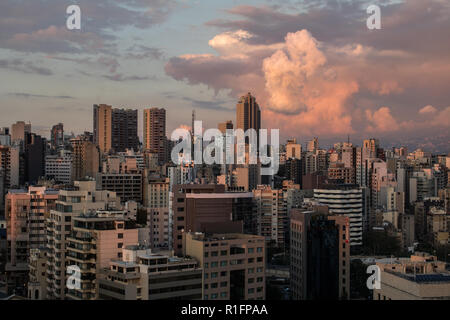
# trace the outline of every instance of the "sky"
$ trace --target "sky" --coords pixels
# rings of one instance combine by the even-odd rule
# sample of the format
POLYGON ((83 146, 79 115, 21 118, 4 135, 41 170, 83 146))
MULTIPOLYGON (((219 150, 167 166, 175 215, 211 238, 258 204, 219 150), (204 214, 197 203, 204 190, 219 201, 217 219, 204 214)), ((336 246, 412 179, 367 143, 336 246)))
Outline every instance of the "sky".
POLYGON ((302 143, 316 136, 325 142, 352 140, 359 143, 363 138, 378 137, 383 142, 419 146, 432 151, 449 152, 450 130, 450 1, 446 0, 319 0, 242 0, 95 0, 1 0, 0 8, 0 127, 9 126, 18 120, 31 121, 34 132, 47 136, 52 125, 62 121, 66 132, 92 131, 92 105, 102 103, 140 110, 139 126, 142 131, 142 109, 153 106, 166 108, 168 136, 177 126, 190 125, 193 108, 206 129, 216 127, 218 122, 235 119, 235 105, 241 95, 251 92, 261 107, 263 128, 279 128, 282 139, 295 137, 302 143), (66 25, 66 7, 75 3, 81 8, 81 30, 67 30, 66 25), (370 15, 365 11, 371 3, 381 7, 381 30, 369 30, 365 22, 370 15))

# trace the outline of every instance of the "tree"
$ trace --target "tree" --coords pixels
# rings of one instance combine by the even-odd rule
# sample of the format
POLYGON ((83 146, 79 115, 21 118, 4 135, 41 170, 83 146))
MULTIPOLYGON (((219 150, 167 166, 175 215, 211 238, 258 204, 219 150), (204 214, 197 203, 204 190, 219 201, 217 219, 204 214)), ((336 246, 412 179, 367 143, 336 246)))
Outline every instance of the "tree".
POLYGON ((399 256, 402 252, 399 239, 385 231, 368 231, 364 237, 363 246, 363 250, 364 254, 371 255, 392 255, 399 256))
POLYGON ((356 260, 351 260, 350 265, 350 299, 368 299, 371 295, 371 291, 368 289, 366 284, 368 275, 366 272, 367 266, 359 259, 354 259, 356 260))

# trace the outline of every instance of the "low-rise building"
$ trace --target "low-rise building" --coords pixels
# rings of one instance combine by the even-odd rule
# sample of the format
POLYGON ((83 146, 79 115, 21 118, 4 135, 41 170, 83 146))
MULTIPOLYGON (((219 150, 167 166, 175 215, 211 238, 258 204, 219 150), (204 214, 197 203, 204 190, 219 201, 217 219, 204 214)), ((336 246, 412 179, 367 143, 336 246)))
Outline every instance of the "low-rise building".
POLYGON ((437 257, 418 252, 409 258, 389 258, 377 260, 376 264, 380 269, 380 289, 374 289, 373 296, 373 300, 450 300, 450 273, 446 268, 446 263, 437 260, 437 257))

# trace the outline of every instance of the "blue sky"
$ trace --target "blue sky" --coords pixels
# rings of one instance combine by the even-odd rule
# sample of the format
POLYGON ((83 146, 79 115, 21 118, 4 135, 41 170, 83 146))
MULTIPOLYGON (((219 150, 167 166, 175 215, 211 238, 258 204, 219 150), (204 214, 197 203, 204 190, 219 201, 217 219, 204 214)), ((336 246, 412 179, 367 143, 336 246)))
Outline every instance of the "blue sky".
MULTIPOLYGON (((160 49, 162 57, 155 59, 127 59, 124 55, 116 57, 116 52, 91 52, 87 54, 66 52, 62 50, 49 53, 36 50, 13 50, 6 48, 0 49, 0 60, 10 61, 14 59, 23 59, 16 69, 0 69, 3 81, 0 91, 2 97, 1 108, 4 116, 0 118, 0 126, 8 126, 17 120, 31 121, 35 130, 45 135, 51 126, 59 121, 63 122, 67 131, 80 132, 84 130, 92 130, 91 117, 92 103, 105 103, 120 107, 142 108, 152 106, 166 107, 168 111, 169 128, 175 127, 182 123, 190 124, 190 114, 195 105, 190 99, 202 102, 223 103, 232 110, 235 100, 223 92, 217 95, 203 84, 194 88, 165 75, 164 64, 169 57, 185 54, 214 53, 208 42, 217 32, 214 27, 204 27, 205 22, 226 16, 226 10, 236 6, 240 1, 195 0, 197 1, 182 0, 174 3, 166 17, 160 23, 143 28, 139 28, 127 23, 117 24, 117 30, 103 29, 104 33, 114 35, 118 50, 140 54, 145 52, 134 45, 160 49), (108 66, 95 64, 95 60, 102 57, 116 60, 120 65, 115 72, 108 72, 108 66), (118 74, 148 78, 144 80, 114 81, 102 78, 118 74), (27 69, 32 66, 38 66, 52 75, 27 69), (93 64, 86 65, 75 60, 90 59, 93 64), (70 61, 56 59, 75 59, 70 61)), ((70 32, 81 33, 95 32, 103 27, 102 21, 97 21, 94 27, 90 19, 96 19, 84 11, 83 1, 66 1, 67 5, 72 4, 80 4, 82 16, 82 30, 70 32)), ((213 127, 216 121, 226 118, 234 119, 234 111, 217 112, 212 117, 207 110, 197 107, 198 118, 204 116, 213 127)), ((13 2, 9 0, 3 5, 7 8, 17 7, 15 18, 28 17, 27 11, 32 10, 31 0, 6 7, 13 2)), ((66 16, 64 11, 52 11, 56 13, 41 29, 51 26, 64 27, 66 16)), ((40 7, 42 11, 52 10, 51 4, 41 1, 40 7)), ((246 1, 250 5, 263 5, 265 1, 246 1)), ((31 33, 40 29, 31 27, 27 31, 31 33)), ((143 7, 135 9, 144 13, 147 8, 143 7)), ((4 10, 3 22, 7 18, 4 10)), ((65 41, 63 37, 57 41, 65 41)), ((122 1, 123 5, 128 1, 122 1)))
POLYGON ((223 0, 96 0, 4 0, 0 5, 0 111, 0 126, 9 126, 17 120, 31 121, 35 132, 48 136, 50 127, 59 122, 64 122, 66 132, 92 131, 92 105, 100 103, 139 109, 155 106, 167 108, 169 133, 181 124, 189 125, 191 112, 195 108, 199 119, 204 120, 206 127, 215 127, 219 121, 235 120, 235 104, 240 94, 252 91, 263 109, 263 123, 268 127, 281 127, 283 138, 294 136, 302 141, 317 136, 338 140, 346 139, 347 135, 366 137, 373 135, 400 140, 406 138, 422 139, 426 136, 439 136, 441 140, 450 136, 447 118, 450 114, 449 44, 450 28, 450 6, 448 1, 437 0, 373 1, 382 7, 383 29, 377 32, 368 31, 365 25, 367 0, 247 0, 243 1, 223 0), (299 80, 291 79, 290 69, 309 67, 307 59, 295 61, 291 48, 324 60, 313 67, 316 75, 306 77, 298 70, 299 80), (71 4, 79 4, 82 14, 81 31, 70 31, 65 28, 66 17, 65 8, 71 4), (275 63, 286 68, 286 72, 274 74, 275 69, 262 65, 275 63))

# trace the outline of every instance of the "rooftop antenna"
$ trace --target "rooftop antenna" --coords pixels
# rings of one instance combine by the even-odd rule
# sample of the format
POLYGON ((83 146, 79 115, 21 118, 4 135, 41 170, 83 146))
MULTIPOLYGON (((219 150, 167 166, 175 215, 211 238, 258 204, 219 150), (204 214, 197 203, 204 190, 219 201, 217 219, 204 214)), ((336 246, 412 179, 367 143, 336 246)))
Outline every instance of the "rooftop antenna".
POLYGON ((196 113, 194 108, 192 111, 192 116, 191 133, 191 161, 193 161, 195 153, 194 146, 195 139, 194 136, 194 128, 196 113))
POLYGON ((191 132, 191 136, 193 135, 194 129, 194 127, 196 113, 194 108, 192 111, 192 117, 191 132))
POLYGON ((350 143, 350 135, 348 133, 348 143, 350 143))

